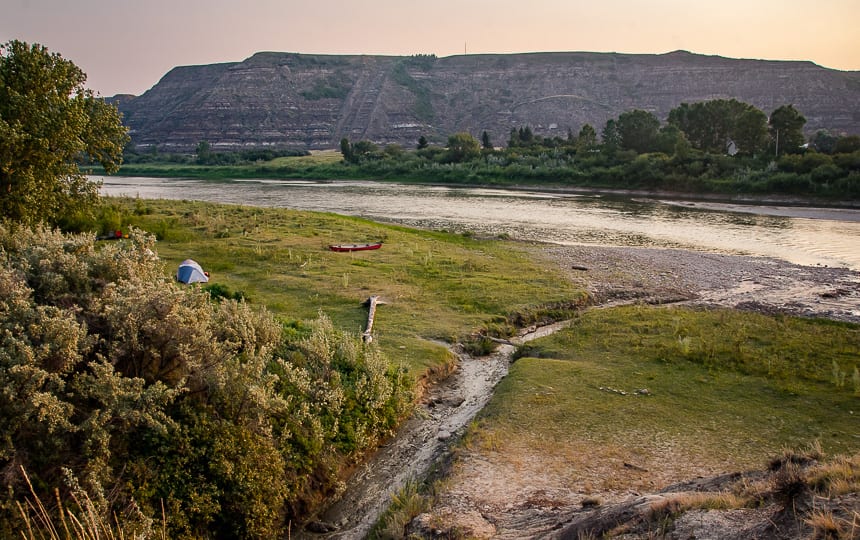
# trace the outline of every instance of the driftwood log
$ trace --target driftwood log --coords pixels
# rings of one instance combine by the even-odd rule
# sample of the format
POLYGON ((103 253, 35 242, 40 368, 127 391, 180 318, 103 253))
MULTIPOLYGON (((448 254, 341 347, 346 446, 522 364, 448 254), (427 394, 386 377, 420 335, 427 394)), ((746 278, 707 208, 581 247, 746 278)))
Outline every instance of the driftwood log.
POLYGON ((384 304, 386 302, 381 301, 377 295, 369 297, 365 303, 368 307, 368 317, 365 331, 362 335, 362 340, 366 343, 370 343, 372 340, 372 329, 374 321, 376 306, 380 304, 384 304))

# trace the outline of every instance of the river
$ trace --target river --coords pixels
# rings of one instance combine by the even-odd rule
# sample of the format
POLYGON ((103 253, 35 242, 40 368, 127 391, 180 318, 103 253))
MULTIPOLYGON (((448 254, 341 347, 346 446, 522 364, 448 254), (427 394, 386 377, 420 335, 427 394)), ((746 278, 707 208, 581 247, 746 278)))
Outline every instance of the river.
POLYGON ((433 186, 361 181, 248 180, 216 181, 172 178, 97 177, 103 181, 102 195, 159 199, 178 199, 330 212, 423 228, 448 230, 545 242, 615 246, 659 246, 714 252, 772 257, 798 264, 849 268, 860 272, 860 209, 839 209, 784 206, 710 203, 615 195, 433 186))

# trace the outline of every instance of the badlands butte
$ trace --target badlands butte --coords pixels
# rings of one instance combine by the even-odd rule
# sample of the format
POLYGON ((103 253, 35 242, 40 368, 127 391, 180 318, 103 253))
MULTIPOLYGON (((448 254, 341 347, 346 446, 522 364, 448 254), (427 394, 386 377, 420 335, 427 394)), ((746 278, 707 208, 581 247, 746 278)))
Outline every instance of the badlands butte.
POLYGON ((587 122, 599 131, 606 121, 632 109, 644 109, 664 120, 671 109, 683 103, 732 98, 753 105, 768 114, 781 105, 792 104, 805 116, 808 135, 825 128, 833 133, 860 134, 860 72, 831 70, 810 62, 733 59, 678 51, 661 55, 575 52, 452 56, 439 59, 433 55, 393 56, 349 55, 314 55, 260 51, 244 61, 174 68, 142 96, 118 95, 109 99, 118 105, 135 145, 169 151, 192 151, 200 141, 208 141, 214 150, 263 146, 306 149, 336 148, 343 137, 412 147, 421 135, 433 142, 444 142, 449 134, 465 131, 477 136, 486 130, 496 145, 504 145, 512 128, 529 125, 537 135, 566 137, 569 129, 576 133, 587 122))

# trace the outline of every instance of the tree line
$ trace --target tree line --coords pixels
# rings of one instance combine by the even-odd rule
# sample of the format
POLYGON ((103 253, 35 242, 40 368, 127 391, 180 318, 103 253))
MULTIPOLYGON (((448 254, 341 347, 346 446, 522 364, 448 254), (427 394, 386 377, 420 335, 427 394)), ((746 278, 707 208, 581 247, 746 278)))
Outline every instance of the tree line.
POLYGON ((631 110, 607 121, 598 134, 597 128, 585 123, 576 134, 569 129, 567 137, 540 137, 529 125, 511 129, 505 147, 494 147, 487 130, 478 138, 467 132, 452 134, 444 145, 431 145, 422 135, 413 151, 397 145, 379 146, 370 141, 340 141, 345 165, 369 175, 463 182, 490 183, 521 181, 551 182, 562 185, 626 188, 649 188, 693 192, 754 192, 855 199, 860 193, 860 135, 834 135, 822 129, 807 140, 804 135, 805 117, 792 105, 782 105, 768 115, 753 106, 734 99, 719 99, 689 104, 685 103, 671 110, 664 124, 648 110, 631 110))

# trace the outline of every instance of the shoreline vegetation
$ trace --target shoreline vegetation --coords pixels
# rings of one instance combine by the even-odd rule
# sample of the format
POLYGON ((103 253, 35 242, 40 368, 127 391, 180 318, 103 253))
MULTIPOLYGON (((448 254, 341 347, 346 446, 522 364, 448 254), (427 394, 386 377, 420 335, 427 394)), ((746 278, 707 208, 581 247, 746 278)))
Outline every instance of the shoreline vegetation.
POLYGON ((515 188, 614 190, 669 193, 700 197, 778 197, 796 201, 813 200, 835 204, 856 205, 860 199, 860 136, 819 131, 807 139, 802 129, 806 119, 792 105, 781 106, 768 116, 753 106, 733 100, 714 100, 677 106, 663 123, 650 112, 634 109, 606 122, 598 138, 597 130, 586 123, 577 134, 569 132, 567 138, 541 136, 527 126, 512 129, 503 146, 495 146, 485 130, 479 138, 465 132, 449 135, 446 142, 419 138, 414 148, 365 140, 341 139, 339 151, 257 149, 214 151, 208 141, 200 141, 193 153, 164 152, 155 145, 125 148, 123 176, 184 177, 206 179, 340 179, 394 181, 466 186, 497 186, 515 188))
MULTIPOLYGON (((202 264, 212 277, 208 297, 241 298, 249 313, 230 315, 239 329, 252 311, 263 307, 276 318, 284 342, 273 350, 286 364, 255 361, 260 377, 284 377, 274 366, 294 365, 314 373, 311 360, 325 341, 347 352, 361 333, 367 314, 361 303, 373 294, 388 302, 377 309, 373 340, 385 366, 420 383, 402 391, 416 391, 446 377, 457 366, 446 344, 461 343, 471 355, 484 355, 519 329, 562 319, 591 320, 597 315, 576 315, 594 299, 586 281, 569 279, 570 266, 557 266, 544 246, 501 239, 413 229, 330 214, 180 201, 107 198, 91 230, 138 229, 152 234, 159 263, 147 262, 147 275, 169 280, 175 266, 189 256, 202 264), (338 255, 326 247, 345 238, 385 241, 382 250, 338 255), (312 322, 322 314, 330 323, 312 322)), ((616 388, 637 372, 642 385, 692 384, 710 388, 714 405, 732 395, 732 407, 725 412, 708 410, 713 422, 728 422, 738 440, 749 439, 759 443, 715 448, 700 444, 687 450, 700 457, 713 451, 725 466, 747 466, 786 446, 800 447, 819 439, 824 452, 856 453, 857 416, 847 415, 859 391, 857 324, 798 319, 786 315, 671 308, 606 309, 600 331, 578 332, 583 322, 545 343, 539 340, 521 351, 518 370, 505 384, 505 399, 485 411, 477 432, 468 435, 466 444, 498 449, 527 437, 558 437, 556 419, 586 414, 576 403, 556 403, 553 415, 529 419, 529 430, 518 435, 512 426, 493 427, 494 409, 535 402, 534 413, 543 407, 540 396, 568 392, 565 373, 550 381, 518 383, 520 370, 530 367, 543 374, 546 361, 555 369, 593 370, 601 386, 616 388), (603 374, 600 357, 565 359, 566 344, 579 339, 618 358, 618 371, 603 374), (814 401, 819 412, 814 419, 790 418, 781 404, 788 394, 803 402, 814 401), (733 410, 768 411, 766 423, 773 436, 766 441, 756 435, 760 423, 729 420, 733 410), (743 390, 758 383, 772 389, 754 394, 743 390), (802 356, 803 372, 783 366, 802 356), (656 359, 639 364, 646 349, 656 359)), ((111 432, 101 450, 70 469, 88 489, 106 493, 119 486, 109 471, 124 471, 126 485, 150 527, 162 523, 158 501, 167 498, 165 526, 173 538, 197 534, 256 537, 289 527, 294 531, 314 515, 344 477, 394 424, 387 423, 403 414, 402 404, 390 410, 379 434, 350 431, 368 420, 347 400, 344 411, 353 411, 342 435, 316 443, 295 431, 288 462, 303 464, 286 507, 266 476, 252 475, 237 483, 245 454, 249 466, 267 452, 269 463, 282 463, 256 426, 274 411, 272 403, 259 405, 253 419, 235 409, 243 423, 187 424, 199 446, 215 444, 238 460, 233 467, 212 470, 194 481, 205 483, 189 491, 174 491, 180 478, 163 469, 140 485, 118 461, 133 465, 137 458, 129 455, 129 436, 151 441, 135 450, 141 452, 171 447, 171 428, 135 423, 111 432), (251 429, 255 446, 243 448, 236 428, 251 429), (242 489, 241 505, 230 504, 226 498, 236 489, 242 489), (207 492, 207 507, 193 500, 207 492)), ((52 245, 69 253, 109 254, 135 244, 126 239, 93 246, 91 236, 73 241, 81 247, 67 251, 68 240, 53 238, 52 245)), ((35 466, 38 449, 29 449, 27 474, 49 489, 63 485, 61 478, 35 466)), ((639 438, 663 437, 662 415, 639 419, 639 438)), ((587 455, 599 455, 607 440, 624 436, 608 422, 603 429, 606 440, 580 441, 587 455)), ((337 360, 339 352, 328 361, 344 383, 365 360, 337 360)), ((695 409, 700 390, 674 397, 673 410, 695 409)), ((174 422, 206 419, 187 405, 170 411, 174 422)), ((610 394, 598 391, 589 403, 596 413, 610 394)), ((183 468, 222 466, 194 460, 171 464, 183 468)), ((208 400, 229 400, 235 389, 225 387, 208 400)), ((305 418, 306 430, 331 412, 305 418)), ((149 291, 174 290, 164 280, 149 291)), ((302 379, 291 378, 288 388, 302 389, 302 379)), ((667 456, 687 463, 683 453, 670 452, 667 456)), ((310 396, 293 398, 323 405, 310 396)), ((661 390, 655 403, 669 396, 661 390)), ((54 445, 64 440, 55 432, 54 445)))

